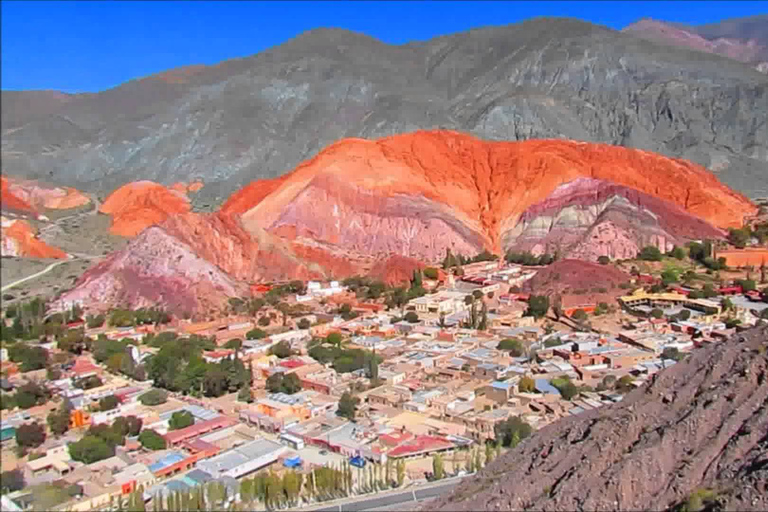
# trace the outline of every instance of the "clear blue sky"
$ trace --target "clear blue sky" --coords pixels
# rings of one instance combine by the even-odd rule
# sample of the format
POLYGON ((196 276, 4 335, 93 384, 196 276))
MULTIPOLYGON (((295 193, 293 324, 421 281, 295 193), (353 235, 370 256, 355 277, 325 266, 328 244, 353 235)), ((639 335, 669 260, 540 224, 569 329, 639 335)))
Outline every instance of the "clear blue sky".
POLYGON ((681 1, 617 2, 500 2, 415 2, 184 2, 14 1, 2 0, 2 90, 53 89, 69 92, 101 91, 131 79, 190 64, 212 64, 231 58, 250 55, 280 43, 304 31, 319 27, 338 27, 363 32, 389 43, 398 44, 482 26, 507 24, 538 16, 563 16, 576 17, 618 29, 642 17, 694 24, 716 22, 726 18, 768 13, 768 2, 681 1))

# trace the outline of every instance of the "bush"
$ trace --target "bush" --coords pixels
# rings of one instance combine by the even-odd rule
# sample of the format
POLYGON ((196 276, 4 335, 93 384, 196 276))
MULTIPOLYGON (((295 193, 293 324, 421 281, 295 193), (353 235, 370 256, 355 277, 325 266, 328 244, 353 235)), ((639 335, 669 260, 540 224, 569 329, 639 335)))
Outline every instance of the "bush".
POLYGON ((588 314, 582 309, 576 309, 572 315, 573 319, 581 322, 582 321, 587 320, 588 316, 588 314))
POLYGON ((305 330, 310 328, 311 326, 311 322, 306 318, 301 318, 297 324, 298 329, 305 330))
POLYGON ((293 354, 290 343, 284 340, 276 344, 271 347, 269 351, 270 354, 282 359, 289 357, 293 354))
POLYGON ((511 356, 515 357, 519 357, 523 355, 525 351, 524 347, 520 340, 512 338, 501 340, 497 346, 497 349, 502 350, 509 351, 511 356))
POLYGON ((645 246, 640 252, 638 256, 640 260, 649 261, 662 261, 662 253, 657 247, 653 246, 645 246))
POLYGON ((228 349, 237 350, 238 350, 243 347, 242 346, 242 340, 238 338, 234 338, 234 339, 229 340, 225 343, 224 347, 228 349))
POLYGON ((257 322, 258 324, 259 325, 263 327, 269 326, 270 322, 271 322, 269 317, 265 316, 262 317, 261 316, 257 322))
POLYGON ((70 455, 73 460, 89 464, 114 456, 114 446, 110 446, 105 440, 95 435, 87 435, 78 441, 68 445, 70 455))
POLYGON ((546 296, 532 295, 529 300, 528 307, 526 313, 527 316, 532 316, 537 319, 544 317, 548 311, 549 307, 549 298, 546 296))
POLYGON ((608 256, 602 255, 603 256, 599 256, 597 260, 599 264, 604 265, 606 265, 610 263, 610 259, 608 256))
POLYGON ((163 390, 159 389, 151 389, 151 390, 141 395, 138 399, 143 405, 148 406, 152 406, 162 404, 167 401, 167 392, 163 390))
POLYGON ((119 405, 119 400, 113 394, 108 396, 104 397, 99 400, 99 411, 106 411, 115 409, 119 405))
POLYGON ((410 311, 405 314, 404 319, 406 321, 410 323, 415 323, 419 322, 419 318, 418 314, 412 311, 410 311))
MULTIPOLYGON (((246 338, 250 340, 257 339, 262 339, 266 337, 267 337, 267 333, 260 329, 256 328, 251 330, 246 333, 246 338)), ((268 324, 270 322, 267 322, 267 326, 268 324)))
POLYGON ((167 445, 166 440, 160 435, 155 431, 151 429, 146 429, 141 432, 138 439, 142 446, 147 449, 155 451, 165 449, 167 445))
POLYGON ((20 490, 26 486, 23 471, 20 469, 13 469, 15 470, 5 471, 0 474, 0 493, 4 494, 14 492, 20 490))
POLYGON ((96 375, 92 375, 78 380, 74 383, 74 387, 82 389, 87 390, 102 386, 103 384, 102 380, 96 375))
POLYGON ((531 393, 535 391, 535 382, 533 378, 527 376, 523 376, 520 380, 518 384, 518 391, 522 393, 531 393))
POLYGON ((670 250, 670 256, 678 260, 683 260, 686 256, 686 251, 682 247, 674 246, 672 250, 671 252, 670 250))
POLYGON ((41 425, 37 423, 33 423, 29 424, 23 424, 18 427, 15 432, 15 437, 17 445, 26 448, 35 448, 41 445, 45 441, 46 437, 45 428, 41 425))
POLYGON ((189 411, 183 410, 185 411, 178 411, 173 413, 169 421, 169 430, 177 430, 185 428, 194 424, 194 418, 189 411))
POLYGON ((658 319, 662 318, 664 315, 664 311, 658 308, 654 308, 650 313, 653 318, 658 319))
POLYGON ((524 439, 530 436, 532 432, 531 426, 519 417, 511 417, 497 424, 494 429, 496 441, 501 443, 505 447, 514 446, 524 439))
POLYGON ((423 273, 426 278, 431 280, 435 280, 438 279, 439 274, 437 269, 433 267, 428 267, 424 269, 423 273))

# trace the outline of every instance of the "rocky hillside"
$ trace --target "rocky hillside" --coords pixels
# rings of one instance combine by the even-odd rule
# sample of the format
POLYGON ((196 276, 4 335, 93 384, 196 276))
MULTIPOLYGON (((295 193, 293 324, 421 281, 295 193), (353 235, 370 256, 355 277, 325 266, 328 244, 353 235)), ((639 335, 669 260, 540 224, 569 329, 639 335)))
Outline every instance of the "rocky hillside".
MULTIPOLYGON (((215 214, 188 213, 181 195, 157 184, 141 183, 120 188, 101 207, 114 215, 114 229, 128 235, 159 222, 158 226, 144 230, 123 250, 82 278, 75 290, 63 296, 63 301, 77 300, 104 305, 105 281, 121 289, 117 296, 139 299, 144 291, 131 291, 132 280, 105 277, 135 265, 133 272, 148 281, 177 283, 204 276, 209 264, 236 282, 341 277, 372 271, 390 281, 409 274, 397 269, 414 265, 413 260, 389 258, 395 254, 426 262, 441 261, 447 249, 470 256, 487 249, 501 255, 509 249, 528 249, 593 258, 606 253, 615 257, 651 243, 664 247, 693 238, 722 235, 721 228, 741 225, 744 217, 755 213, 755 208, 743 195, 733 192, 700 166, 641 151, 603 145, 557 140, 534 140, 522 142, 488 142, 456 132, 434 131, 400 135, 373 141, 352 138, 332 145, 282 178, 253 182, 236 193, 215 214), (157 258, 160 253, 176 254, 180 248, 200 259, 187 261, 202 270, 193 272, 157 258)), ((207 303, 225 302, 230 285, 205 288, 199 295, 217 290, 207 303)))
POLYGON ((767 77, 745 64, 718 56, 655 44, 629 34, 571 19, 542 18, 502 27, 479 29, 401 46, 390 46, 364 35, 336 29, 317 29, 256 55, 211 66, 192 66, 129 82, 98 94, 2 93, 3 171, 105 193, 134 180, 151 180, 164 185, 201 178, 206 185, 194 201, 199 205, 217 205, 253 179, 277 177, 317 154, 325 146, 346 137, 376 138, 421 129, 445 128, 467 132, 488 140, 519 140, 554 137, 621 145, 692 160, 716 172, 727 185, 755 197, 768 195, 768 129, 763 114, 768 108, 767 77), (38 107, 29 110, 18 105, 33 103, 38 107))
POLYGON ((768 73, 768 14, 750 17, 726 20, 718 23, 696 26, 669 23, 650 19, 643 19, 626 27, 623 31, 641 38, 723 56, 752 65, 761 72, 768 73))
POLYGON ((430 511, 511 510, 664 510, 686 504, 692 510, 703 503, 710 510, 767 510, 768 503, 768 328, 762 327, 740 335, 726 342, 697 350, 684 361, 658 374, 651 383, 632 392, 620 403, 559 421, 539 431, 473 477, 463 482, 450 494, 428 504, 425 509, 430 511))

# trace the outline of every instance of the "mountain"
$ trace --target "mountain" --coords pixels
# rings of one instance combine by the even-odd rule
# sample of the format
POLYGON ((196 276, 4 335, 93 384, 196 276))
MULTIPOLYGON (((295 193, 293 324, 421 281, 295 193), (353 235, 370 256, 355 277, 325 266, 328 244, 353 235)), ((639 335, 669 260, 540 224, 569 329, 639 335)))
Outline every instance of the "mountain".
POLYGON ((718 23, 696 26, 676 24, 645 18, 624 28, 623 32, 656 42, 673 45, 724 56, 753 66, 761 72, 768 73, 768 14, 750 17, 725 20, 718 23))
POLYGON ((333 142, 350 137, 371 139, 423 129, 452 129, 492 141, 558 138, 615 144, 691 160, 713 170, 728 185, 753 197, 768 196, 768 129, 763 114, 768 106, 767 77, 748 66, 723 57, 655 44, 637 37, 573 19, 543 18, 507 26, 478 29, 400 46, 390 46, 365 35, 337 29, 316 29, 254 56, 226 61, 214 66, 191 66, 136 80, 100 93, 67 96, 65 101, 46 93, 45 102, 33 115, 17 105, 40 92, 2 93, 3 171, 102 193, 136 180, 150 180, 164 185, 201 179, 206 186, 192 199, 196 209, 209 210, 252 180, 279 177, 333 142))
POLYGON ((671 244, 706 236, 723 236, 722 228, 738 226, 757 209, 743 196, 727 188, 701 166, 646 152, 607 145, 558 140, 532 140, 520 142, 488 142, 453 131, 432 131, 398 135, 377 140, 347 139, 334 143, 281 178, 255 181, 232 195, 216 213, 179 212, 157 214, 159 205, 172 203, 167 199, 175 194, 158 185, 142 183, 121 188, 105 202, 119 225, 121 212, 130 212, 128 233, 141 232, 127 247, 81 277, 75 289, 62 296, 62 302, 82 301, 106 307, 103 295, 108 281, 118 296, 144 302, 139 283, 184 282, 192 291, 201 281, 209 304, 224 303, 232 289, 224 275, 235 282, 340 277, 372 271, 390 281, 407 273, 396 268, 412 268, 414 262, 390 257, 395 254, 425 262, 441 261, 447 250, 472 256, 486 249, 499 254, 511 249, 531 248, 567 256, 573 252, 596 259, 601 254, 619 255, 652 243, 667 251, 671 244), (158 256, 183 251, 199 258, 184 265, 158 256), (593 237, 608 228, 613 236, 593 237), (209 286, 212 275, 221 286, 209 286), (117 279, 115 275, 130 275, 131 279, 117 279))
POLYGON ((683 361, 657 374, 649 383, 627 395, 622 402, 561 420, 542 429, 444 496, 425 506, 427 511, 514 510, 582 511, 588 510, 766 510, 768 482, 768 386, 765 379, 768 374, 768 329, 764 326, 736 336, 728 341, 699 348, 683 361))

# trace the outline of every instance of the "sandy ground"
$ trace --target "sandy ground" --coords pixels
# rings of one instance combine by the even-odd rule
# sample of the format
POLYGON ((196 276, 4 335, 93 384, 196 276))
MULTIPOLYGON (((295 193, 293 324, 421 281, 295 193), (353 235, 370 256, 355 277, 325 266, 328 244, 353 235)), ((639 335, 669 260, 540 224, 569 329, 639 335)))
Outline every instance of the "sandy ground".
MULTIPOLYGON (((46 297, 50 300, 59 292, 71 288, 77 278, 94 262, 81 260, 71 260, 63 263, 39 278, 28 281, 3 293, 3 307, 20 299, 27 300, 37 296, 46 297), (5 300, 10 295, 13 299, 5 300)), ((20 258, 3 258, 2 265, 2 281, 4 285, 42 270, 56 260, 20 258)))

